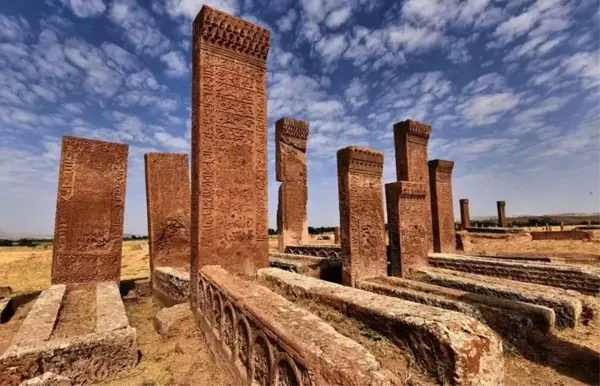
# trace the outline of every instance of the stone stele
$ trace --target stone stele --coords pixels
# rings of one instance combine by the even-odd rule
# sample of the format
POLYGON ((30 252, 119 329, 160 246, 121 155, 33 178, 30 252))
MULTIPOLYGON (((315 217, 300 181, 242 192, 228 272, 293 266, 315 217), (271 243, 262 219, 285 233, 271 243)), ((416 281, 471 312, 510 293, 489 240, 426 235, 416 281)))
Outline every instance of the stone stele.
POLYGON ((154 272, 154 267, 174 267, 188 270, 190 258, 190 191, 188 158, 186 154, 164 153, 146 153, 145 158, 146 198, 147 207, 150 263, 151 271, 154 272))
POLYGON ((279 188, 279 196, 277 212, 278 242, 279 249, 282 253, 287 245, 301 245, 309 243, 307 212, 307 182, 306 149, 309 130, 308 122, 286 117, 278 120, 275 125, 276 159, 276 180, 282 183, 279 188))
MULTIPOLYGON (((270 32, 264 28, 204 5, 193 23, 192 68, 192 170, 191 188, 192 196, 191 244, 192 248, 191 272, 195 275, 203 265, 216 264, 233 273, 254 274, 258 268, 269 267, 268 252, 267 200, 267 122, 266 63, 270 42, 270 32)), ((194 299, 197 280, 192 280, 191 294, 194 299)))
POLYGON ((407 277, 415 270, 427 266, 428 252, 431 235, 431 231, 425 218, 427 218, 427 188, 428 184, 419 182, 400 181, 392 183, 385 184, 389 242, 390 275, 407 277))
POLYGON ((342 284, 352 286, 360 279, 387 275, 386 253, 382 185, 382 175, 384 159, 383 152, 364 147, 351 146, 338 150, 337 155, 341 244, 342 250, 342 284))
POLYGON ((456 251, 456 245, 452 193, 452 172, 455 162, 437 159, 428 162, 429 168, 429 178, 431 199, 432 217, 432 223, 434 252, 451 253, 456 251))
POLYGON ((112 281, 118 282, 120 277, 128 147, 124 144, 64 136, 62 142, 57 201, 51 280, 52 284, 112 281))
POLYGON ((506 204, 505 201, 497 201, 498 222, 498 226, 504 228, 508 227, 508 225, 506 217, 505 208, 506 204))

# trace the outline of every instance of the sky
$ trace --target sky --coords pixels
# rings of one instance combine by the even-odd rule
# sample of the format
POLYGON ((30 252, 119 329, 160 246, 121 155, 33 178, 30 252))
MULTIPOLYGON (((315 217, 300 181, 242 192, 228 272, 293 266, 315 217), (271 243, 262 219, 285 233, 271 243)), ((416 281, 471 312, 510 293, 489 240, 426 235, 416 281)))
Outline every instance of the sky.
POLYGON ((339 222, 335 151, 349 145, 365 145, 385 152, 384 183, 395 181, 393 123, 409 118, 432 124, 428 158, 454 160, 453 185, 455 217, 459 217, 458 198, 469 198, 472 216, 495 215, 497 199, 506 201, 506 215, 587 212, 600 212, 600 118, 599 5, 597 0, 421 0, 392 1, 374 0, 34 0, 0 1, 0 231, 45 234, 53 233, 61 136, 70 135, 127 143, 130 147, 124 232, 147 235, 143 154, 150 151, 190 152, 191 23, 203 2, 268 28, 272 35, 268 59, 269 227, 276 227, 277 188, 274 164, 274 121, 286 115, 310 122, 308 149, 308 218, 310 226, 336 226, 339 222))

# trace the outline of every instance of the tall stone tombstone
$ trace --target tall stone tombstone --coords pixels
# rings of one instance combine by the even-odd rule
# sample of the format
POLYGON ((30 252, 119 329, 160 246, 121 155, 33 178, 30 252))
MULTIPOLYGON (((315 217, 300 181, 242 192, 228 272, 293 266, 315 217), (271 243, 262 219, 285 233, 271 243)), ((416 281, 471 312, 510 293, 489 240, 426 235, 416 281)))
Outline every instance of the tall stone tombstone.
POLYGON ((455 162, 444 160, 435 159, 428 162, 429 168, 429 179, 431 199, 432 217, 432 233, 434 252, 445 253, 451 253, 456 251, 456 242, 454 218, 452 194, 452 172, 455 162))
POLYGON ((301 245, 309 243, 307 212, 307 163, 306 153, 309 130, 308 122, 286 117, 278 120, 275 125, 276 159, 276 180, 280 182, 278 207, 277 211, 278 243, 279 249, 282 253, 287 245, 301 245))
POLYGON ((340 244, 340 227, 335 227, 334 230, 334 244, 340 244))
MULTIPOLYGON (((192 202, 191 240, 192 250, 191 268, 192 278, 203 265, 220 265, 232 273, 253 274, 260 268, 268 267, 267 182, 267 122, 266 63, 270 42, 270 32, 264 28, 204 5, 193 22, 192 75, 192 176, 191 182, 192 202)), ((195 305, 197 280, 191 279, 191 306, 195 305)))
POLYGON ((110 282, 119 282, 121 265, 128 146, 124 144, 64 136, 62 142, 54 236, 51 283, 56 284, 110 282))
POLYGON ((385 187, 388 227, 389 245, 390 275, 406 277, 410 275, 412 271, 427 266, 428 262, 428 253, 431 242, 431 229, 428 222, 423 220, 426 216, 428 205, 427 193, 428 184, 423 182, 400 181, 386 184, 385 187))
POLYGON ((497 201, 498 222, 498 226, 503 228, 508 227, 508 225, 505 212, 505 201, 497 201))
POLYGON ((157 267, 173 267, 185 270, 189 269, 190 259, 190 191, 188 154, 164 153, 146 153, 144 158, 145 162, 146 196, 150 259, 151 272, 157 267))
POLYGON ((397 181, 407 181, 425 184, 426 197, 426 208, 421 221, 425 223, 426 229, 429 229, 429 240, 431 244, 427 250, 432 252, 433 248, 431 234, 432 228, 430 195, 429 188, 429 178, 427 146, 431 130, 431 126, 414 120, 406 120, 393 125, 395 152, 397 181))
POLYGON ((461 223, 462 229, 466 229, 471 226, 470 221, 469 204, 469 200, 467 199, 460 199, 459 202, 460 209, 461 223))
POLYGON ((351 146, 338 150, 337 155, 341 247, 342 251, 342 284, 350 286, 354 286, 357 281, 363 278, 386 276, 387 270, 382 188, 382 176, 384 157, 383 152, 364 147, 351 146))

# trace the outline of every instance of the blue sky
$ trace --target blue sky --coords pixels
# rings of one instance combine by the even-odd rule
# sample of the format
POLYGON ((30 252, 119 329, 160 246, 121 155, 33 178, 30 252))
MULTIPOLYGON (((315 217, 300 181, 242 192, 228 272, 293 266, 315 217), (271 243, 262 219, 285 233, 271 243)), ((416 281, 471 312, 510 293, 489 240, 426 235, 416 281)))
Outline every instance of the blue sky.
POLYGON ((429 157, 455 160, 453 184, 456 217, 458 198, 470 198, 472 216, 495 214, 495 201, 506 200, 508 215, 600 211, 600 107, 599 28, 597 0, 424 0, 390 1, 368 0, 219 0, 205 2, 190 0, 7 0, 0 2, 0 229, 7 232, 52 233, 55 207, 61 136, 66 134, 129 143, 130 149, 125 225, 126 233, 146 234, 146 222, 143 154, 150 151, 188 152, 190 147, 190 22, 204 2, 267 27, 272 31, 268 65, 269 164, 269 225, 274 228, 277 198, 274 164, 274 121, 286 115, 306 120, 312 124, 308 148, 309 172, 308 222, 314 226, 338 225, 336 150, 347 145, 366 145, 385 151, 384 183, 395 180, 392 123, 409 118, 425 121, 433 126, 429 147, 429 157))

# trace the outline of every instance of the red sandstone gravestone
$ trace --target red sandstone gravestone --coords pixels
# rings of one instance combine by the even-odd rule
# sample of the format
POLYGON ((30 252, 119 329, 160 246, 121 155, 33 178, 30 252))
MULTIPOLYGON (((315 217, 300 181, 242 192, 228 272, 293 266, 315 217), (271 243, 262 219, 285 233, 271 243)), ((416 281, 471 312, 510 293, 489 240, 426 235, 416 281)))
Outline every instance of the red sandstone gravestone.
POLYGON ((428 226, 428 222, 424 220, 428 209, 427 200, 427 183, 404 181, 385 184, 390 256, 390 275, 408 277, 413 271, 427 266, 428 252, 431 241, 431 232, 428 226))
POLYGON ((508 227, 508 224, 506 219, 505 208, 505 201, 497 201, 498 222, 498 226, 501 227, 508 227))
POLYGON ((410 120, 406 120, 393 125, 395 150, 397 181, 407 181, 419 183, 425 183, 426 203, 426 207, 421 221, 424 222, 425 229, 428 229, 430 244, 427 251, 432 251, 433 247, 431 235, 432 228, 431 221, 431 207, 429 187, 429 173, 427 161, 428 160, 427 149, 428 141, 431 131, 431 126, 417 121, 410 120))
POLYGON ((460 207, 461 223, 462 229, 466 230, 470 225, 469 203, 469 199, 459 199, 460 207))
MULTIPOLYGON (((267 200, 267 123, 266 64, 270 39, 269 30, 204 5, 193 23, 192 126, 192 201, 191 242, 192 248, 191 271, 197 273, 202 266, 216 264, 234 273, 254 274, 258 268, 268 267, 267 200)), ((193 303, 195 295, 195 288, 191 288, 193 303)), ((196 280, 191 280, 192 285, 197 285, 196 280)))
POLYGON ((384 219, 382 195, 382 175, 384 158, 383 153, 369 148, 351 146, 337 151, 339 202, 341 246, 342 250, 342 284, 350 286, 354 286, 357 281, 361 279, 387 275, 384 219))
POLYGON ((62 142, 55 224, 51 284, 100 282, 105 281, 118 282, 120 277, 126 176, 127 168, 128 146, 124 144, 64 136, 62 142))
POLYGON ((278 247, 280 251, 284 252, 285 246, 307 244, 309 240, 306 208, 307 204, 307 182, 306 149, 309 130, 308 122, 285 117, 276 122, 275 140, 276 144, 276 180, 282 183, 279 188, 279 198, 277 211, 278 247))
POLYGON ((454 162, 443 160, 433 160, 428 162, 429 168, 429 178, 431 199, 432 217, 432 232, 434 252, 449 253, 455 252, 456 248, 456 244, 452 195, 452 183, 451 181, 454 162))
POLYGON ((189 269, 190 253, 190 191, 188 158, 186 154, 162 153, 145 153, 146 196, 151 273, 157 267, 173 267, 185 269, 189 269))

